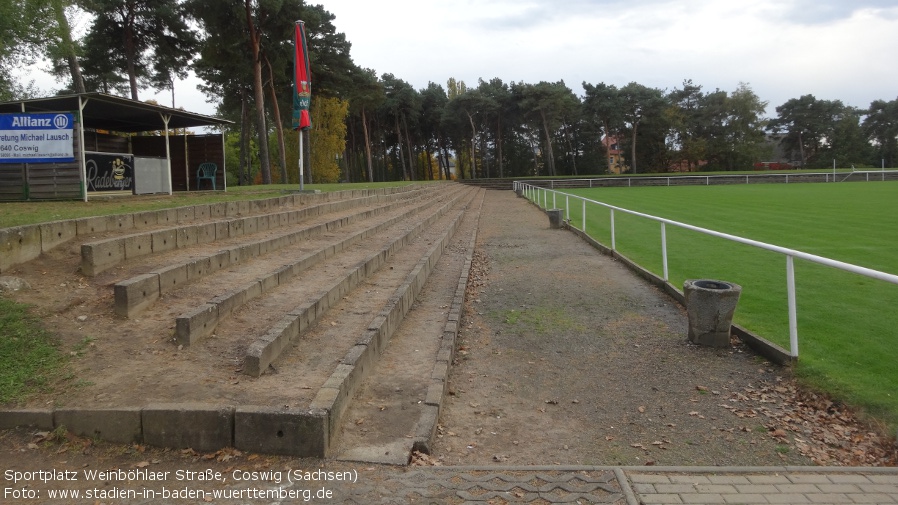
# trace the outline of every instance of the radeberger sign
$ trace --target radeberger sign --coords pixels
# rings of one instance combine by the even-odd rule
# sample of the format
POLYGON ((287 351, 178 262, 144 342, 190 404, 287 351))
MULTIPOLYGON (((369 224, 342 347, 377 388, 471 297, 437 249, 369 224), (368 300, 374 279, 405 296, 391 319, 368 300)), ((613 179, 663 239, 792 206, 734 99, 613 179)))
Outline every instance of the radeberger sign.
POLYGON ((0 163, 42 163, 74 161, 73 138, 73 115, 69 113, 14 113, 12 114, 0 114, 0 163))

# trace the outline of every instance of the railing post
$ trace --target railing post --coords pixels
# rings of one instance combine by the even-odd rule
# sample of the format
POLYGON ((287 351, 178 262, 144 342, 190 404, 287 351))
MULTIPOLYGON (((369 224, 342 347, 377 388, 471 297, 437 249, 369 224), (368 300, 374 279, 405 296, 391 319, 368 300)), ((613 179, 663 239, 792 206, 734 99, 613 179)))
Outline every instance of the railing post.
POLYGON ((610 209, 610 224, 612 251, 616 250, 615 226, 614 209, 610 209))
POLYGON ((567 221, 570 221, 570 200, 569 195, 566 195, 566 204, 565 202, 566 217, 567 221))
POLYGON ((787 255, 787 285, 788 307, 790 342, 790 354, 792 358, 798 358, 798 341, 796 291, 795 286, 794 259, 792 255, 787 255))
POLYGON ((666 236, 666 224, 662 220, 661 225, 661 230, 662 252, 663 274, 663 279, 666 283, 669 279, 668 270, 667 241, 666 236))
POLYGON ((557 193, 553 190, 552 195, 553 193, 553 204, 552 209, 557 209, 557 201, 556 197, 557 193))
POLYGON ((582 202, 582 214, 583 222, 582 229, 585 234, 586 230, 586 202, 585 198, 582 202))

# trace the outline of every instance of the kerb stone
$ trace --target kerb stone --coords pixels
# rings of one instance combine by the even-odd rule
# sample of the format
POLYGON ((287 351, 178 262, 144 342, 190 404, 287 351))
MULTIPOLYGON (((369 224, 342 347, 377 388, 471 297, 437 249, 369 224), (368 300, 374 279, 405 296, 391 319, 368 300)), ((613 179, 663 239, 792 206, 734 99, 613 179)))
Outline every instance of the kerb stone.
POLYGON ((87 244, 82 244, 81 249, 81 254, 82 260, 81 264, 82 274, 89 276, 93 276, 123 262, 125 257, 125 252, 124 241, 115 238, 87 244))
POLYGON ((41 232, 39 226, 23 226, 4 229, 0 229, 0 272, 5 272, 13 266, 38 257, 41 253, 41 232))
POLYGON ((180 449, 189 448, 204 452, 213 451, 233 445, 234 408, 214 405, 185 403, 187 404, 150 404, 143 409, 142 415, 144 442, 150 445, 180 449))
POLYGON ((215 328, 218 320, 218 306, 216 305, 207 303, 192 311, 180 316, 176 320, 176 339, 179 344, 187 346, 211 334, 215 328))
POLYGON ((11 429, 19 427, 34 427, 40 429, 49 430, 53 430, 53 410, 46 409, 22 409, 18 410, 8 410, 0 411, 0 430, 11 429))
POLYGON ((328 446, 327 412, 319 410, 280 409, 269 407, 238 407, 235 412, 234 447, 240 450, 261 453, 286 455, 300 457, 326 457, 328 446))
POLYGON ((75 222, 71 220, 65 221, 57 221, 40 224, 41 240, 41 248, 43 252, 49 251, 61 244, 74 238, 77 233, 77 226, 75 222))
POLYGON ((56 428, 62 427, 76 435, 104 440, 115 443, 125 443, 140 442, 142 437, 141 418, 141 409, 137 407, 124 407, 111 409, 87 409, 69 408, 56 409, 54 413, 54 424, 56 428))
POLYGON ((125 253, 125 258, 130 259, 152 254, 152 238, 150 234, 144 233, 136 234, 120 238, 124 241, 125 253))
POLYGON ((137 276, 133 278, 117 283, 114 287, 114 301, 116 314, 126 317, 130 317, 137 314, 158 300, 160 293, 159 275, 154 273, 150 273, 137 276))

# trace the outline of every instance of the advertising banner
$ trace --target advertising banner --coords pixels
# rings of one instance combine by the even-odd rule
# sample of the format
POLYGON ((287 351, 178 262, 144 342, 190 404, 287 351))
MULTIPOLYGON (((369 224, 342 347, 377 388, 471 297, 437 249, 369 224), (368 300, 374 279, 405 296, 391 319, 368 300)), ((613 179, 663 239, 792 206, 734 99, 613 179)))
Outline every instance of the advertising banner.
POLYGON ((86 163, 87 191, 133 191, 134 173, 133 167, 134 161, 134 155, 91 152, 85 152, 86 163))
POLYGON ((297 21, 295 25, 294 50, 294 96, 293 119, 293 129, 308 129, 312 126, 309 113, 311 95, 311 88, 310 65, 306 41, 304 25, 303 21, 297 21))
POLYGON ((73 115, 69 113, 14 113, 10 114, 0 114, 0 163, 49 163, 74 161, 74 152, 73 115))

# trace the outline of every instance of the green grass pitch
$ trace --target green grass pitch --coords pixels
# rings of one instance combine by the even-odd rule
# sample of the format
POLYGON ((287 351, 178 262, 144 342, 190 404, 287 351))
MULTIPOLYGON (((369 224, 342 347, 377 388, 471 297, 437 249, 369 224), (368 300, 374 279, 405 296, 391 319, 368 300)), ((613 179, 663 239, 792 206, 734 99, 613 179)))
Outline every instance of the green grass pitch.
MULTIPOLYGON (((616 206, 898 275, 898 182, 789 184, 581 189, 569 193, 616 206)), ((895 428, 898 422, 898 285, 795 259, 800 363, 795 368, 800 377, 840 398, 862 408, 895 428)), ((742 284, 743 292, 736 313, 736 322, 788 349, 789 341, 786 283, 786 257, 779 254, 667 225, 669 281, 679 287, 688 278, 716 278, 742 284)), ((661 224, 643 218, 615 212, 616 250, 657 274, 662 274, 661 224)), ((609 210, 587 203, 587 232, 604 244, 611 245, 609 210)), ((570 217, 573 227, 582 227, 582 204, 571 198, 570 217)), ((557 208, 566 208, 565 197, 556 196, 557 208)))

